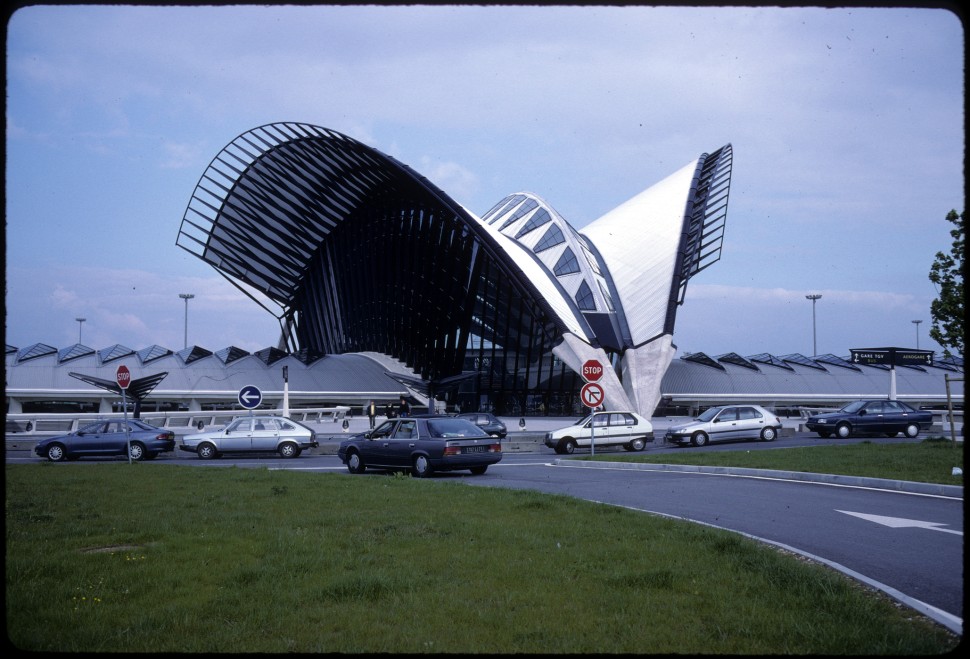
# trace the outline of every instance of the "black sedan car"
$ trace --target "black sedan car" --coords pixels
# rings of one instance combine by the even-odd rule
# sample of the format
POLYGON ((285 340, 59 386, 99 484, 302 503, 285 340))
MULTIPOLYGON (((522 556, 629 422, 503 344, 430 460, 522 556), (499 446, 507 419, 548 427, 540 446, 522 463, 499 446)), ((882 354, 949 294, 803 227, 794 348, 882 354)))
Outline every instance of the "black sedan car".
POLYGON ((469 470, 476 475, 484 474, 489 466, 500 461, 502 457, 501 442, 466 419, 443 416, 427 416, 410 418, 389 419, 375 429, 342 441, 338 449, 338 456, 352 474, 361 474, 368 468, 409 471, 414 477, 426 477, 437 471, 469 470))
POLYGON ((808 430, 815 432, 822 438, 827 438, 833 435, 843 439, 855 435, 879 434, 894 438, 900 431, 910 438, 916 437, 921 430, 928 430, 932 424, 932 412, 919 410, 899 401, 893 400, 860 400, 849 403, 836 412, 819 414, 810 416, 805 424, 808 430))
POLYGON ((454 416, 461 418, 467 419, 481 428, 489 435, 503 439, 507 436, 507 429, 505 424, 491 413, 483 412, 471 412, 469 413, 460 413, 454 416))
POLYGON ((127 420, 102 420, 87 425, 70 434, 43 439, 35 445, 34 452, 39 456, 54 462, 87 457, 126 456, 130 445, 130 458, 137 461, 154 459, 162 452, 173 451, 175 447, 174 433, 148 424, 136 419, 127 420))

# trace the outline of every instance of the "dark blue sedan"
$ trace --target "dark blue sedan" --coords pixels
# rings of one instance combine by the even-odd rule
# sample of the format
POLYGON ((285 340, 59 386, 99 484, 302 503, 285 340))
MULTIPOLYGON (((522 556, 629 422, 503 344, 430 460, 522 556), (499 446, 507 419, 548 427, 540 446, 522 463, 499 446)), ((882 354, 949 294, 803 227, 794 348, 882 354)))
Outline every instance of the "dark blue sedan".
POLYGON ((919 410, 899 401, 893 400, 861 400, 849 403, 836 412, 812 415, 807 420, 806 427, 824 439, 834 435, 843 439, 855 435, 878 434, 893 438, 900 432, 911 438, 915 438, 921 430, 929 430, 932 424, 932 412, 919 410))
POLYGON ((162 452, 173 451, 175 447, 175 438, 173 432, 152 426, 137 419, 127 420, 102 420, 87 425, 70 434, 43 439, 35 445, 34 452, 39 456, 54 462, 76 459, 82 457, 104 457, 129 455, 129 440, 130 442, 130 458, 137 461, 154 459, 162 452))
POLYGON ((421 416, 412 418, 390 419, 373 430, 343 441, 338 448, 338 456, 352 474, 361 474, 368 468, 409 471, 415 477, 426 477, 437 471, 469 470, 476 475, 484 474, 489 466, 500 461, 502 457, 501 440, 490 436, 476 425, 466 419, 443 416, 421 416))

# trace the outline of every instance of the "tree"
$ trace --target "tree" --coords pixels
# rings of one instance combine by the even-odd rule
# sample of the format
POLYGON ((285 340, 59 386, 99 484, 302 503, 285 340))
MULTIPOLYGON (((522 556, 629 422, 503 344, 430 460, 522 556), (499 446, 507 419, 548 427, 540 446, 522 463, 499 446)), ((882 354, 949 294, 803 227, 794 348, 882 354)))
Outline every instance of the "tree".
POLYGON ((950 255, 938 251, 928 277, 937 288, 938 298, 933 300, 931 304, 932 324, 929 333, 930 337, 943 347, 945 356, 951 356, 951 347, 962 359, 964 347, 964 305, 963 282, 964 242, 965 231, 964 227, 965 211, 959 216, 955 210, 951 210, 946 217, 947 221, 952 222, 956 227, 949 232, 953 240, 950 255))

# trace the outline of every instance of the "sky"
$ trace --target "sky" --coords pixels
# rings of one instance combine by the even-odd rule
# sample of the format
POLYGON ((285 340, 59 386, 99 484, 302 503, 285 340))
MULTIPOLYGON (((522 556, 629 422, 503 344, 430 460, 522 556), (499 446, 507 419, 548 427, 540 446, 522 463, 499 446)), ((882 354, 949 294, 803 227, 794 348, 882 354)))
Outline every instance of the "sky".
POLYGON ((234 138, 258 126, 283 121, 309 122, 347 135, 404 162, 479 216, 510 192, 533 191, 579 229, 699 157, 730 142, 735 153, 722 259, 690 280, 673 335, 680 354, 848 354, 852 348, 892 346, 942 350, 929 336, 931 302, 938 294, 928 275, 937 251, 950 252, 948 212, 964 206, 964 33, 960 16, 945 8, 891 8, 572 6, 212 6, 33 5, 9 13, 6 28, 5 343, 20 349, 41 341, 60 349, 80 341, 91 348, 199 345, 213 351, 233 345, 252 352, 278 343, 279 323, 199 259, 175 244, 191 194, 210 161, 234 138))

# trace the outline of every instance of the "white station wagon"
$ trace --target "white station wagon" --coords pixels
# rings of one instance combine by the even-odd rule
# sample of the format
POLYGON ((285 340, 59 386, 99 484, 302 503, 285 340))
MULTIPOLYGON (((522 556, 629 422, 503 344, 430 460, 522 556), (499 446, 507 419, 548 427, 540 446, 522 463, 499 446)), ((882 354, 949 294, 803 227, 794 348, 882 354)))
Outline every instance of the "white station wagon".
POLYGON ((576 424, 550 432, 545 435, 545 445, 554 449, 557 454, 572 454, 577 447, 592 447, 621 446, 629 451, 643 451, 646 443, 654 441, 654 433, 652 425, 647 419, 635 413, 626 411, 603 411, 581 418, 576 424))

